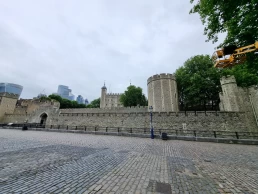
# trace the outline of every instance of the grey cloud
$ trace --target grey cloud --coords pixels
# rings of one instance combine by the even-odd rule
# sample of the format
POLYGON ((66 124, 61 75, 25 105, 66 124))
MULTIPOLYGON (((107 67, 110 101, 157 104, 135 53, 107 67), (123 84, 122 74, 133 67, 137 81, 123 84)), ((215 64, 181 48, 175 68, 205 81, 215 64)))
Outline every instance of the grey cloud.
POLYGON ((212 54, 215 45, 205 42, 206 38, 203 34, 203 27, 198 15, 189 15, 189 11, 192 6, 188 1, 154 0, 133 0, 129 1, 113 0, 98 0, 94 1, 88 0, 79 0, 75 1, 65 0, 43 0, 39 1, 26 0, 22 1, 0 1, 0 68, 7 70, 0 72, 1 82, 12 82, 24 85, 23 98, 32 98, 44 89, 49 94, 56 91, 59 84, 68 85, 76 95, 80 94, 91 100, 100 97, 100 89, 105 79, 110 92, 109 84, 113 92, 122 92, 128 87, 131 78, 133 85, 142 87, 146 95, 147 93, 146 79, 156 73, 172 73, 190 57, 199 54, 212 54))

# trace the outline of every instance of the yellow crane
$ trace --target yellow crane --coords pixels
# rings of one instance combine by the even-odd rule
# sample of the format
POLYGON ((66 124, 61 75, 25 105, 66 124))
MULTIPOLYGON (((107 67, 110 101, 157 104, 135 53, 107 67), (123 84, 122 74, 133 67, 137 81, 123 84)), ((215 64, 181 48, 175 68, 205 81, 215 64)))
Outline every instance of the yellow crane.
POLYGON ((231 67, 236 65, 241 64, 246 61, 246 53, 258 51, 258 41, 254 42, 256 43, 243 47, 237 48, 237 46, 233 45, 227 46, 219 50, 215 51, 213 55, 212 54, 212 59, 214 63, 214 67, 218 68, 222 68, 231 67))

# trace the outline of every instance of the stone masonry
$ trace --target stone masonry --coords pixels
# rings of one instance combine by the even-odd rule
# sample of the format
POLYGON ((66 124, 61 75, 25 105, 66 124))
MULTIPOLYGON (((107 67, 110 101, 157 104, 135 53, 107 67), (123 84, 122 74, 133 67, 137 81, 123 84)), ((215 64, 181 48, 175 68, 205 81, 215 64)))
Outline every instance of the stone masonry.
POLYGON ((107 89, 105 85, 104 83, 104 85, 101 89, 100 107, 101 108, 106 108, 119 107, 123 107, 121 103, 120 102, 120 98, 121 94, 117 93, 107 93, 107 89))
POLYGON ((176 112, 179 110, 178 105, 178 97, 177 86, 175 76, 171 74, 166 74, 164 73, 159 75, 155 75, 151 77, 147 80, 148 90, 148 106, 152 106, 154 112, 176 112))
POLYGON ((258 128, 258 121, 257 117, 258 113, 258 91, 257 86, 254 86, 247 88, 238 87, 234 76, 229 76, 227 77, 222 77, 221 79, 222 93, 220 93, 220 110, 223 111, 236 111, 245 112, 245 116, 248 121, 249 124, 257 125, 258 128))
MULTIPOLYGON (((153 123, 154 129, 163 129, 207 131, 220 131, 222 130, 244 132, 258 131, 257 123, 258 97, 256 87, 246 89, 237 87, 233 77, 223 78, 221 82, 223 91, 223 94, 220 94, 221 100, 221 111, 216 112, 212 111, 202 112, 190 112, 192 111, 182 112, 178 111, 176 82, 172 74, 159 74, 148 79, 148 83, 149 105, 154 106, 153 119, 153 123)), ((46 125, 74 126, 101 127, 138 128, 148 129, 150 121, 150 114, 147 107, 103 107, 106 99, 102 95, 101 108, 89 109, 59 109, 59 103, 53 101, 49 102, 41 102, 38 100, 22 100, 18 102, 16 108, 13 109, 13 112, 7 113, 0 118, 2 123, 40 123, 43 116, 47 116, 46 121, 46 125)), ((102 89, 102 94, 106 92, 105 85, 102 89)))
POLYGON ((2 121, 3 117, 7 114, 13 114, 16 107, 16 104, 18 97, 17 95, 13 95, 8 93, 0 93, 0 122, 2 121))

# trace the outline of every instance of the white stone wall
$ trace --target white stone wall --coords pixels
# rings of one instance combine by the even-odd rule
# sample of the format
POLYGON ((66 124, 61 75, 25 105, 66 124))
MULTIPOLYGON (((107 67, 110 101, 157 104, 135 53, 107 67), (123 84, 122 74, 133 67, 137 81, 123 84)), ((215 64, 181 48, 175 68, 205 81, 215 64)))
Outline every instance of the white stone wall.
POLYGON ((105 99, 105 106, 103 107, 109 107, 107 108, 116 107, 122 107, 120 100, 120 98, 121 94, 118 94, 114 93, 116 94, 110 93, 112 94, 106 94, 105 99))

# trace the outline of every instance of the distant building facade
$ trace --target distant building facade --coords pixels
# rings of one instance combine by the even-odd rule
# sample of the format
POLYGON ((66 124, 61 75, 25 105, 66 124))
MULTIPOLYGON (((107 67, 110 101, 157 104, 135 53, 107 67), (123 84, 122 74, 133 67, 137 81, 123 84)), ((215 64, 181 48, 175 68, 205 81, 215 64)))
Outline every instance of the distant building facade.
POLYGON ((78 104, 85 104, 84 98, 80 95, 79 94, 76 100, 78 104))
POLYGON ((70 90, 68 86, 60 85, 59 84, 57 94, 63 98, 70 100, 74 100, 75 96, 72 94, 72 90, 71 89, 70 90))
POLYGON ((104 83, 104 85, 101 89, 100 107, 101 108, 106 108, 119 107, 123 107, 123 106, 120 101, 120 96, 123 94, 117 93, 107 93, 107 89, 105 85, 104 83))

